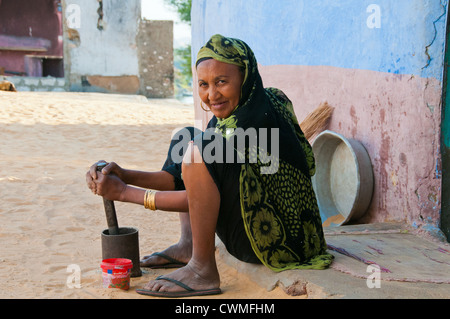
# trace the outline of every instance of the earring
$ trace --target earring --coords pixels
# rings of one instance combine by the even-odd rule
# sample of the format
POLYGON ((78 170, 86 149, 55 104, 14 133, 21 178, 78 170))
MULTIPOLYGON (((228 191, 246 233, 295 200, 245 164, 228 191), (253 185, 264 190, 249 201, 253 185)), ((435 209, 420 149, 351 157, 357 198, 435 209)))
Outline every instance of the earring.
POLYGON ((206 109, 203 107, 203 103, 202 100, 200 105, 203 110, 207 112, 210 112, 210 109, 206 109))

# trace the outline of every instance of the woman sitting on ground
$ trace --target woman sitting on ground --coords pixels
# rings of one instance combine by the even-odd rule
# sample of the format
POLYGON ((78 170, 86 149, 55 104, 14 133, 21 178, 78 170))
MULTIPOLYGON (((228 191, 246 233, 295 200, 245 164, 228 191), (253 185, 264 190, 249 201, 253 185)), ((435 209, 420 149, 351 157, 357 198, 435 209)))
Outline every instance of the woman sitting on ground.
POLYGON ((166 162, 162 170, 158 172, 142 172, 123 169, 114 163, 110 163, 97 175, 95 163, 86 175, 88 185, 94 193, 109 199, 140 204, 151 209, 180 212, 181 236, 179 242, 158 253, 143 257, 140 266, 156 268, 180 267, 168 275, 155 278, 136 292, 154 296, 178 297, 221 293, 220 280, 215 258, 215 233, 221 240, 230 254, 242 261, 252 263, 261 263, 274 271, 293 269, 323 269, 329 266, 333 258, 327 251, 318 208, 311 182, 315 169, 314 158, 311 147, 301 131, 290 101, 281 91, 273 88, 264 89, 253 52, 246 43, 241 40, 215 35, 199 51, 196 64, 199 95, 203 105, 214 115, 203 133, 190 128, 179 136, 190 136, 188 144, 184 138, 185 147, 178 147, 182 141, 172 140, 166 162), (239 143, 243 136, 245 143, 239 143))

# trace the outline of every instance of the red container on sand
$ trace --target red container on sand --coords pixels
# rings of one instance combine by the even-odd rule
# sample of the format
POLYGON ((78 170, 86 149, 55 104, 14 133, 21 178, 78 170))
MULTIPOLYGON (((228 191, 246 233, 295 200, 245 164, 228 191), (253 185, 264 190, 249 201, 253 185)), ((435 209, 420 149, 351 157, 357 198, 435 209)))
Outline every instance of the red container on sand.
POLYGON ((125 290, 128 290, 130 285, 130 275, 133 264, 130 259, 120 258, 112 258, 108 259, 104 259, 101 264, 102 271, 103 287, 106 288, 117 288, 125 290))

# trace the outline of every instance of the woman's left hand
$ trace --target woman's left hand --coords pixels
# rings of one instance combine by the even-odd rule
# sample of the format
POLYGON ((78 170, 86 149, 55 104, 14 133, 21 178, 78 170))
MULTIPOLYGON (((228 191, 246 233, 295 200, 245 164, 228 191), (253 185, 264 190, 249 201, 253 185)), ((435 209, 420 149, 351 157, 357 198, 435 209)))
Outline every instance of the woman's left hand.
POLYGON ((115 200, 119 201, 123 201, 123 196, 127 186, 120 178, 112 174, 105 175, 98 171, 97 178, 94 182, 96 185, 96 194, 101 196, 106 199, 114 201, 115 200))

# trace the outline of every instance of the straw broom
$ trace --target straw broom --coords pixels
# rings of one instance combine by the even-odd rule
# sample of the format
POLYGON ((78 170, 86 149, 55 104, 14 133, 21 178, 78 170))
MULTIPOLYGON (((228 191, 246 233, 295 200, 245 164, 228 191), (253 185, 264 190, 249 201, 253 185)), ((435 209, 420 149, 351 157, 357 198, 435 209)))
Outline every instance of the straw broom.
POLYGON ((330 119, 334 108, 329 106, 327 102, 322 102, 317 108, 307 115, 305 119, 300 123, 300 127, 304 134, 307 140, 310 141, 311 138, 325 129, 330 119))

